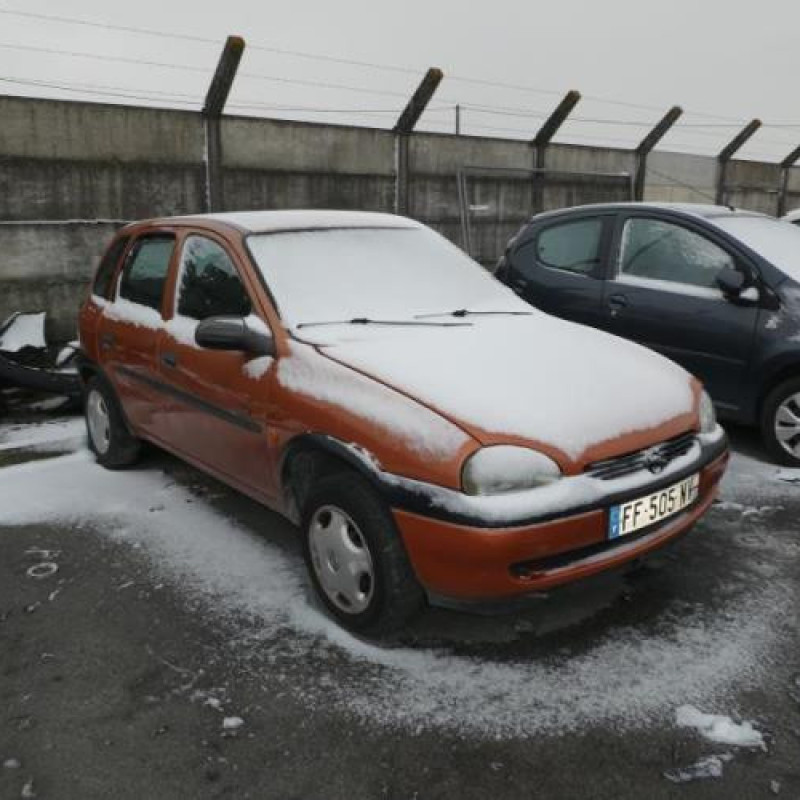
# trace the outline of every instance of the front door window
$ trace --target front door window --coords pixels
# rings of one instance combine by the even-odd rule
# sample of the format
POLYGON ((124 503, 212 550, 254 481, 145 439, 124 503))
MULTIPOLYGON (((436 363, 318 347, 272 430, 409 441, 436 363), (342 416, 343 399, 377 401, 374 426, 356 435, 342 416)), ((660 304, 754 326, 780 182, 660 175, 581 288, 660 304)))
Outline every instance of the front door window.
POLYGON ((676 285, 671 288, 677 289, 682 286, 717 290, 716 278, 724 268, 737 269, 733 257, 720 247, 705 237, 683 226, 661 220, 645 218, 632 218, 625 222, 622 236, 619 260, 619 277, 656 281, 676 285))

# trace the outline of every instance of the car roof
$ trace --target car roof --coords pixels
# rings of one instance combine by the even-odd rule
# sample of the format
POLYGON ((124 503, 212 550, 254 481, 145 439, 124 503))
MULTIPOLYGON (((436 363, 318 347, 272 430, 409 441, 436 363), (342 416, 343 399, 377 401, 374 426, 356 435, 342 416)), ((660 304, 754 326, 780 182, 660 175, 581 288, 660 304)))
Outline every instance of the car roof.
POLYGON ((549 216, 555 216, 566 212, 587 211, 613 211, 634 209, 645 210, 670 211, 686 215, 708 219, 737 216, 754 216, 759 217, 766 216, 756 212, 719 205, 692 203, 642 202, 617 202, 615 203, 606 203, 590 204, 552 211, 544 212, 535 216, 536 220, 549 216))
POLYGON ((326 210, 298 210, 262 210, 203 214, 166 217, 144 221, 134 224, 154 226, 190 225, 204 227, 230 227, 245 233, 271 233, 285 231, 354 228, 418 228, 423 226, 417 221, 397 215, 373 212, 326 210))

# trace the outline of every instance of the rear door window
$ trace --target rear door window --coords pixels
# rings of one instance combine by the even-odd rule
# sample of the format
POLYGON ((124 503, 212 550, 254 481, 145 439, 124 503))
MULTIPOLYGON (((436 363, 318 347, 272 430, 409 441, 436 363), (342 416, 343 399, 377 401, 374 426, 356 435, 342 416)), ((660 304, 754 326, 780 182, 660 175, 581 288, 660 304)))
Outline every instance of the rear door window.
POLYGON ((119 287, 119 296, 132 302, 160 311, 171 258, 176 239, 171 235, 153 235, 139 238, 134 244, 127 259, 119 287))
POLYGON ((252 310, 251 302, 237 270, 225 249, 213 240, 201 235, 190 235, 186 240, 183 247, 179 277, 177 311, 178 315, 200 321, 213 316, 247 316, 252 310))
POLYGON ((125 236, 117 239, 113 242, 104 255, 97 270, 92 289, 92 293, 97 296, 108 299, 111 289, 113 278, 121 256, 129 241, 129 237, 125 236))
POLYGON ((604 220, 600 218, 578 220, 551 226, 541 231, 536 240, 535 249, 537 261, 544 266, 569 272, 584 274, 591 272, 598 266, 600 259, 604 220))

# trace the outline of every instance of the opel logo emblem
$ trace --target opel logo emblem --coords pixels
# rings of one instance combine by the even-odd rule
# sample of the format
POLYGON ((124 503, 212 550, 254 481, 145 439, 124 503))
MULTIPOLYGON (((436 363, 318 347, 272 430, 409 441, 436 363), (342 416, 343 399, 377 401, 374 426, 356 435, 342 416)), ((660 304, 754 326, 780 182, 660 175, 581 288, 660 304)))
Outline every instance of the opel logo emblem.
POLYGON ((654 448, 644 453, 644 466, 653 474, 658 474, 662 472, 669 463, 669 458, 658 448, 654 448))

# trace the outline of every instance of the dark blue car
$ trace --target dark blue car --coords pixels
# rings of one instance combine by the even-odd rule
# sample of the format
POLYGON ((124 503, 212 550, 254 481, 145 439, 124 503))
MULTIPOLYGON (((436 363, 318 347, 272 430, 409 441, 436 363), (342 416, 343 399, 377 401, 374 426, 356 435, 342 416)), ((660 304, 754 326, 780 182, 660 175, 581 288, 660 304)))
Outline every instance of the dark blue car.
POLYGON ((768 448, 781 463, 800 466, 800 227, 762 215, 718 206, 628 203, 585 206, 540 214, 531 219, 510 242, 497 268, 497 277, 538 308, 561 317, 593 326, 645 345, 674 360, 704 381, 721 417, 741 423, 760 426, 768 448))

